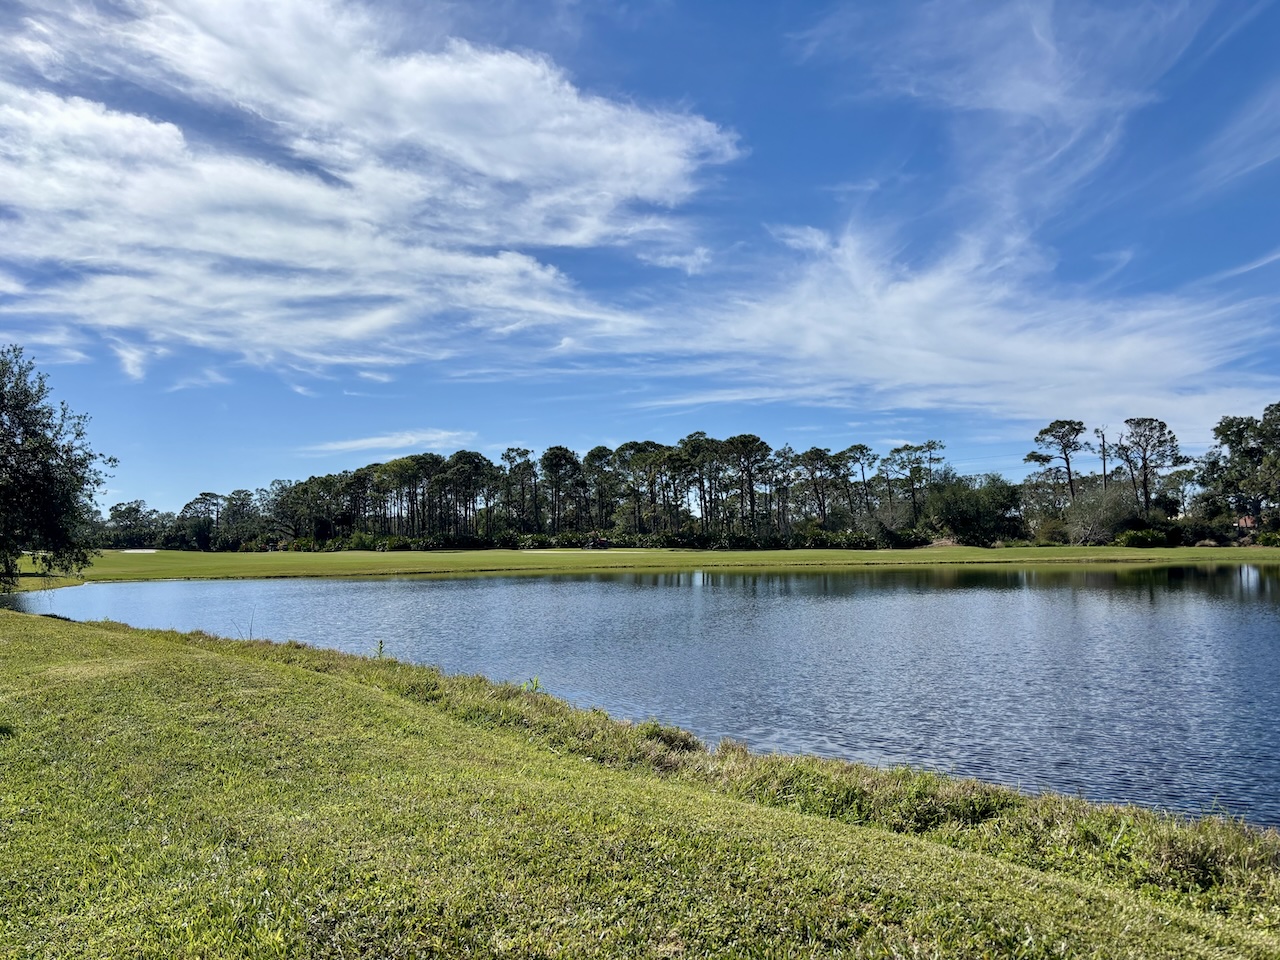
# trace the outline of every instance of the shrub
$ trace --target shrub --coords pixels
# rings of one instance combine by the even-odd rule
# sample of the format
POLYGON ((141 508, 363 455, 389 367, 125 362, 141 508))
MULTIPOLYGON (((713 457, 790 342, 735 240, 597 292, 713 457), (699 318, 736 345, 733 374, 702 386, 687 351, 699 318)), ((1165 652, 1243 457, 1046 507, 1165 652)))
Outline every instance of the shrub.
POLYGON ((932 537, 928 532, 913 528, 898 530, 892 530, 886 527, 882 527, 875 537, 877 547, 884 549, 906 549, 929 546, 932 542, 932 537))
POLYGON ((1152 548, 1169 546, 1169 538, 1164 531, 1152 529, 1127 530, 1116 537, 1115 544, 1122 547, 1145 548, 1152 548))
POLYGON ((1235 538, 1234 521, 1224 518, 1208 518, 1188 516, 1175 520, 1174 527, 1181 533, 1181 543, 1201 545, 1203 541, 1212 541, 1211 545, 1222 545, 1229 542, 1235 538))
POLYGON ((368 551, 377 549, 378 543, 378 539, 374 536, 370 534, 362 532, 354 532, 347 541, 347 549, 368 551))
POLYGON ((509 530, 505 530, 495 538, 495 546, 501 549, 510 549, 508 550, 520 549, 521 543, 521 536, 517 531, 509 530))
POLYGON ((1065 521, 1056 517, 1047 517, 1035 529, 1036 545, 1063 545, 1070 542, 1070 534, 1065 521))

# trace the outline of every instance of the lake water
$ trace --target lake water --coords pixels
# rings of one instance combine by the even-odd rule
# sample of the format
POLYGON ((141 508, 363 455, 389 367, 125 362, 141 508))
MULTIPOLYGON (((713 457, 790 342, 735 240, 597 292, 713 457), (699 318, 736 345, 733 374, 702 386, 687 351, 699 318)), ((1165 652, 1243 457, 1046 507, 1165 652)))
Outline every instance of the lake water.
POLYGON ((536 677, 543 689, 583 706, 600 706, 617 717, 658 719, 690 729, 710 743, 728 735, 761 750, 810 753, 883 765, 910 764, 1036 790, 1049 789, 1106 801, 1129 801, 1187 812, 1225 811, 1260 824, 1280 825, 1280 567, 1223 566, 1134 569, 915 568, 833 573, 694 573, 454 579, 199 581, 91 585, 12 598, 9 603, 31 612, 305 643, 373 655, 381 638, 386 656, 519 683, 536 677))

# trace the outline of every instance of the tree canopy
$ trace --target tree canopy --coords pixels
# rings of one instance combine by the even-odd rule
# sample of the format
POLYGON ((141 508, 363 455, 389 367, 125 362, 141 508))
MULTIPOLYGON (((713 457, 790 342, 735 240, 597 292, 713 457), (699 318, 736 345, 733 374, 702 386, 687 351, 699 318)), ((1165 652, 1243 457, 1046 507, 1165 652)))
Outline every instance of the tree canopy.
POLYGON ((0 348, 0 589, 11 589, 18 582, 20 557, 30 555, 38 572, 73 572, 89 564, 97 510, 93 498, 105 479, 103 469, 114 462, 93 452, 86 438, 87 416, 72 413, 64 403, 52 404, 46 379, 17 345, 0 348))
POLYGON ((1075 499, 1076 491, 1074 475, 1072 469, 1072 457, 1086 449, 1086 444, 1079 439, 1085 428, 1083 421, 1059 419, 1054 421, 1036 434, 1035 441, 1040 450, 1029 452, 1023 462, 1034 463, 1043 467, 1049 465, 1055 460, 1062 460, 1071 500, 1075 499))
POLYGON ((1213 432, 1219 444, 1206 455, 1204 463, 1204 483, 1207 494, 1237 513, 1258 517, 1277 514, 1280 510, 1280 403, 1267 406, 1261 419, 1248 416, 1230 416, 1222 418, 1213 432))

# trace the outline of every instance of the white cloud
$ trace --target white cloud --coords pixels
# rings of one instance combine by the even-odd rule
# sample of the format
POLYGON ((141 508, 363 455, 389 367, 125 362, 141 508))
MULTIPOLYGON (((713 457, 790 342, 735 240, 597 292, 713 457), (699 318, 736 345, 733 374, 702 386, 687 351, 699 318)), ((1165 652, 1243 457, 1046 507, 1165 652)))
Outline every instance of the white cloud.
POLYGON ((70 33, 78 58, 103 62, 127 78, 157 90, 174 90, 211 107, 247 111, 268 122, 288 149, 360 188, 374 215, 396 211, 419 224, 482 242, 590 244, 631 236, 637 228, 663 230, 660 217, 647 224, 626 207, 635 202, 672 206, 694 193, 702 168, 737 157, 735 138, 701 116, 649 109, 582 93, 553 62, 535 55, 483 48, 452 38, 436 49, 394 55, 388 49, 391 30, 356 5, 325 0, 282 0, 267 7, 244 0, 175 0, 169 3, 139 2, 140 17, 124 21, 91 19, 81 10, 60 24, 70 33))
POLYGON ((734 137, 699 116, 592 96, 546 58, 448 40, 435 49, 390 52, 384 24, 354 4, 285 0, 272 4, 138 1, 127 20, 96 14, 91 7, 55 3, 0 44, 0 56, 47 75, 49 89, 33 89, 0 72, 0 201, 18 213, 0 232, 0 261, 71 266, 76 280, 22 291, 0 308, 0 317, 60 319, 108 338, 130 377, 144 377, 147 358, 159 348, 184 346, 240 355, 258 364, 369 365, 443 359, 489 335, 507 339, 548 327, 547 348, 568 331, 608 336, 643 324, 638 318, 592 301, 566 276, 524 251, 524 247, 672 244, 686 229, 670 211, 697 190, 704 169, 737 156, 734 137), (103 72, 196 105, 214 117, 238 116, 269 131, 276 142, 248 155, 180 125, 60 92, 53 82, 95 82, 103 72))
MULTIPOLYGON (((39 287, 0 279, 0 322, 13 329, 68 330, 81 350, 105 341, 131 377, 143 378, 153 358, 185 348, 318 375, 339 364, 372 382, 389 382, 385 368, 432 360, 445 375, 483 377, 651 374, 686 384, 649 405, 794 401, 875 408, 948 408, 1009 416, 1120 419, 1178 409, 1197 419, 1260 407, 1276 380, 1222 372, 1250 352, 1272 325, 1276 304, 1188 286, 1162 295, 1108 295, 1061 281, 1043 224, 1073 209, 1122 145, 1127 121, 1196 34, 1205 6, 972 1, 843 6, 802 39, 810 56, 853 64, 857 95, 911 102, 947 133, 938 231, 882 212, 926 185, 903 172, 850 171, 834 192, 868 200, 840 230, 797 224, 768 227, 778 245, 764 254, 720 245, 715 260, 680 210, 714 167, 740 155, 735 137, 699 115, 592 95, 548 57, 450 39, 444 26, 409 48, 392 12, 325 0, 269 3, 133 0, 131 19, 101 17, 92 5, 53 2, 0 44, 0 202, 18 213, 0 229, 0 263, 63 265, 75 279, 39 287), (697 281, 629 292, 624 305, 603 302, 540 252, 548 248, 618 248, 646 263, 683 271, 697 281), (69 95, 107 75, 206 113, 204 127, 69 95), (40 90, 4 71, 6 61, 47 78, 40 90), (263 142, 241 150, 237 122, 263 142)), ((1273 158, 1273 89, 1233 117, 1204 161, 1208 179, 1224 183, 1273 158)), ((456 445, 470 436, 436 430, 318 444, 309 453, 456 445)), ((1094 254, 1123 270, 1130 256, 1112 241, 1094 254)))
POLYGON ((1165 418, 1185 437, 1205 437, 1223 412, 1260 409, 1275 399, 1275 375, 1240 372, 1231 366, 1268 349, 1280 298, 1244 301, 1195 289, 1148 296, 1104 296, 1055 281, 1051 267, 1033 250, 1023 257, 1002 247, 991 251, 972 239, 925 263, 909 263, 895 257, 881 237, 852 228, 806 247, 788 278, 768 277, 727 303, 710 303, 670 321, 667 335, 654 341, 671 344, 674 372, 691 380, 695 357, 715 370, 696 387, 670 390, 639 405, 691 408, 711 403, 796 403, 874 410, 946 411, 954 415, 1032 421, 1071 417, 1097 423, 1147 415, 1165 418))
POLYGON ((70 364, 87 362, 90 358, 84 349, 85 345, 84 338, 66 324, 44 324, 37 329, 20 331, 16 328, 0 329, 0 344, 17 343, 29 349, 38 363, 63 363, 70 364))
POLYGON ((470 432, 435 429, 406 430, 397 433, 321 443, 302 448, 302 452, 313 454, 330 454, 366 451, 392 451, 412 448, 434 450, 455 449, 473 440, 475 435, 470 432))
POLYGON ((1205 278, 1203 283, 1210 284, 1219 283, 1279 264, 1280 264, 1280 248, 1276 248, 1259 257, 1238 266, 1224 270, 1205 278))
POLYGON ((216 369, 207 368, 196 374, 181 378, 168 388, 168 392, 174 392, 186 389, 200 388, 230 384, 230 379, 216 369))
POLYGON ((1110 3, 1087 2, 1062 4, 1047 0, 906 0, 888 6, 842 3, 798 39, 808 57, 857 60, 880 94, 926 100, 957 111, 983 111, 1033 118, 1046 125, 1077 124, 1101 112, 1125 111, 1150 99, 1149 86, 1172 65, 1191 42, 1211 11, 1204 6, 1177 1, 1157 7, 1141 0, 1110 3))
POLYGON ((166 351, 159 349, 142 346, 118 340, 112 340, 109 347, 116 355, 125 374, 132 379, 141 381, 145 376, 148 363, 153 359, 163 355, 166 351))
POLYGON ((680 270, 691 276, 702 273, 712 261, 711 251, 705 247, 700 246, 686 254, 640 254, 640 260, 655 266, 680 270))
POLYGON ((1261 90, 1229 119, 1203 152, 1199 186, 1202 191, 1220 188, 1280 160, 1280 81, 1276 81, 1261 90))

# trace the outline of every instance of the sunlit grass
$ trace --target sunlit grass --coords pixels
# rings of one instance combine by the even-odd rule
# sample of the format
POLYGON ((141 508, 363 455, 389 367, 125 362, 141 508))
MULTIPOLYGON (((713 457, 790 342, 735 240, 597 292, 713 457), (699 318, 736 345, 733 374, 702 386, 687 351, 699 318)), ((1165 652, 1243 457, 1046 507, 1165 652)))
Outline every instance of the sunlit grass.
POLYGON ((1056 565, 1065 564, 1280 563, 1280 548, 1189 548, 1135 549, 1111 547, 1066 547, 990 549, 952 546, 911 550, 848 551, 844 550, 712 551, 645 549, 577 550, 484 550, 416 552, 256 553, 209 553, 162 551, 154 553, 104 552, 84 574, 86 580, 135 580, 205 578, 332 577, 414 575, 544 574, 606 572, 671 572, 701 570, 840 570, 886 565, 915 566, 974 564, 1056 565))
POLYGON ((79 577, 49 576, 30 571, 21 572, 13 589, 17 592, 51 589, 79 584, 84 581, 79 577))
POLYGON ((1193 823, 1129 808, 1098 807, 1059 797, 1027 798, 1005 789, 913 771, 885 771, 811 759, 754 756, 732 743, 711 752, 674 727, 616 722, 540 693, 413 666, 288 645, 243 643, 0 612, 0 956, 773 956, 1270 957, 1280 955, 1277 927, 1277 837, 1217 819, 1193 823))

